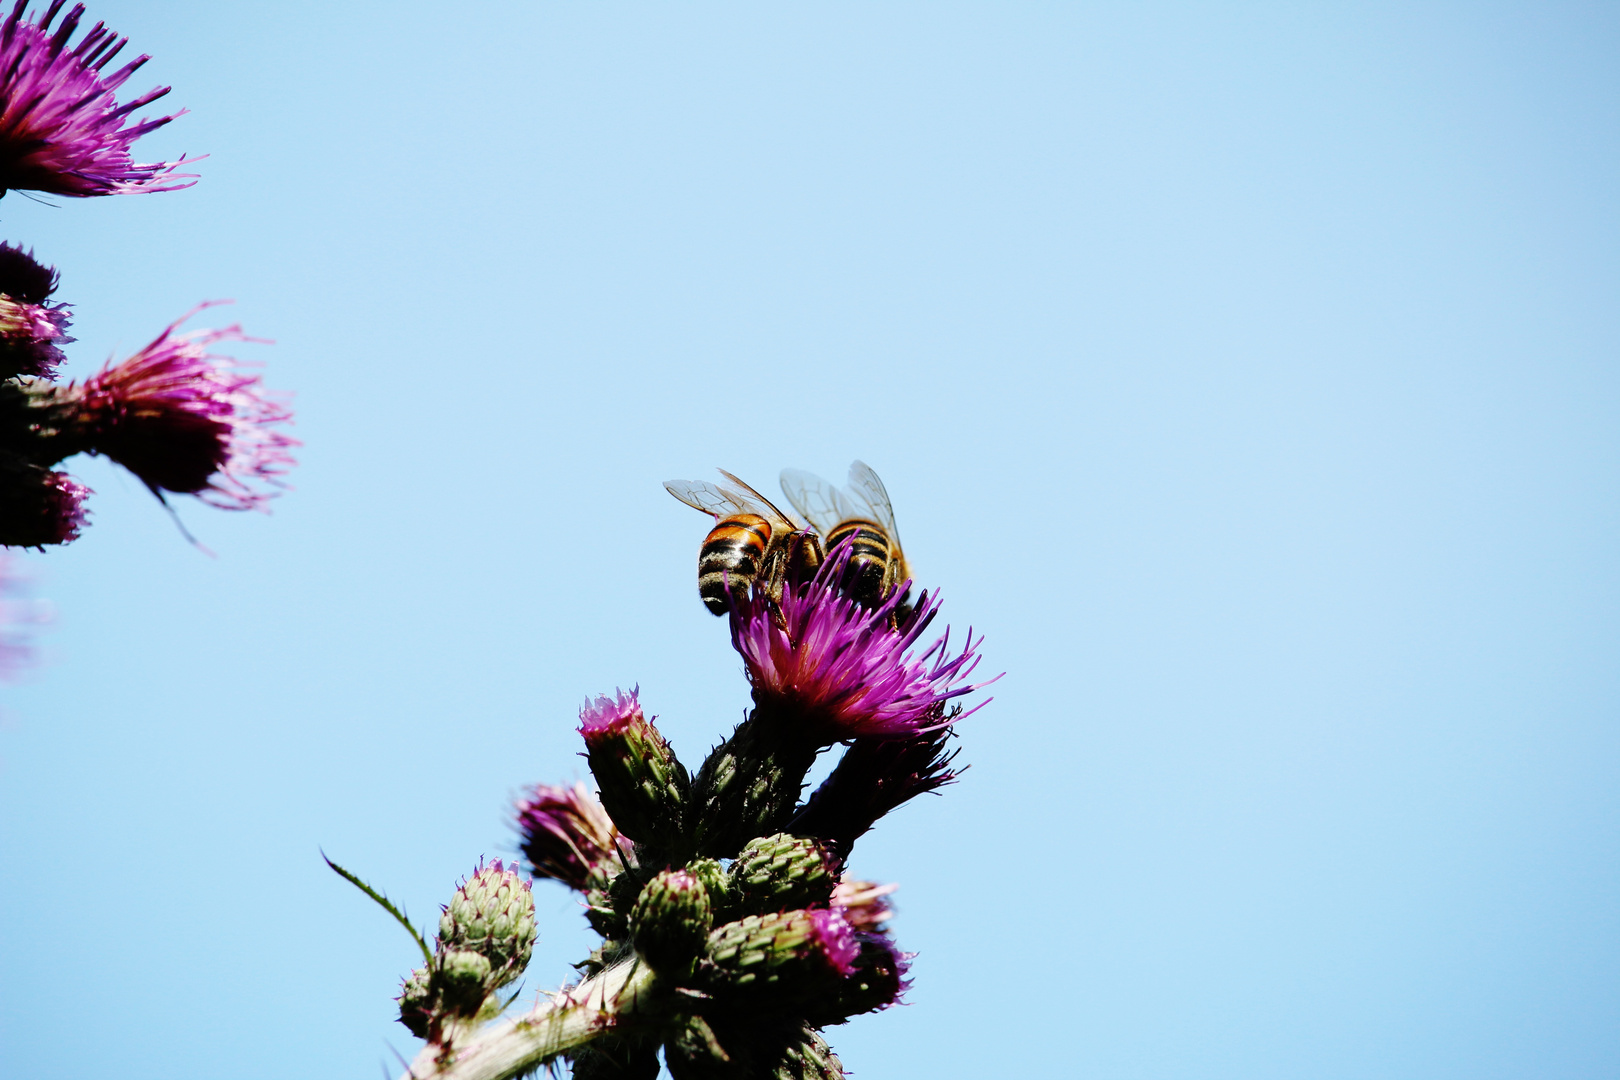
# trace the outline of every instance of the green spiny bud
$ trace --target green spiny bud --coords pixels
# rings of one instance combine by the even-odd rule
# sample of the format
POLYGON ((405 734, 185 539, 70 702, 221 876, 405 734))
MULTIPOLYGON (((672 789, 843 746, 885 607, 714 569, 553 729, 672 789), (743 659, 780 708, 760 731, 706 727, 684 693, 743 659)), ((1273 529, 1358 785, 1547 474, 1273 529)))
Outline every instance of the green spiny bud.
POLYGON ((442 989, 446 1005, 457 1015, 470 1017, 476 1015, 491 990, 493 977, 492 966, 488 958, 482 954, 474 951, 449 949, 440 951, 437 960, 439 985, 442 989))
POLYGON ((653 877, 642 889, 631 912, 632 941, 637 952, 661 975, 678 979, 688 975, 704 949, 712 923, 711 905, 706 888, 696 875, 684 870, 664 870, 653 877))
POLYGON ((707 858, 697 858, 687 864, 686 869, 702 883, 707 891, 717 921, 727 921, 726 917, 733 909, 737 898, 732 887, 730 877, 724 866, 718 860, 707 858))
POLYGON ((434 997, 430 983, 430 972, 423 967, 412 971, 404 980, 401 992, 396 999, 399 1006, 399 1020, 416 1038, 428 1039, 430 1025, 436 1011, 434 997))
POLYGON ((588 764, 598 783, 600 800, 621 833, 635 841, 662 847, 678 840, 691 780, 669 745, 643 713, 634 691, 611 698, 602 695, 582 708, 580 731, 586 743, 588 764))
POLYGON ((457 891, 441 915, 439 936, 443 949, 476 952, 488 958, 495 980, 492 989, 517 979, 529 962, 536 935, 533 900, 529 883, 496 859, 490 866, 482 866, 457 891))
POLYGON ((739 897, 740 910, 756 913, 825 906, 830 900, 838 880, 838 863, 829 850, 817 840, 779 833, 752 840, 739 854, 731 867, 730 880, 739 897))
POLYGON ((721 993, 761 990, 779 998, 798 1000, 831 993, 852 969, 860 948, 844 917, 835 910, 802 910, 751 916, 719 927, 709 935, 702 973, 705 987, 721 993))
POLYGON ((842 1080, 845 1074, 840 1061, 820 1033, 807 1027, 801 1038, 789 1045, 771 1069, 760 1074, 772 1080, 842 1080))

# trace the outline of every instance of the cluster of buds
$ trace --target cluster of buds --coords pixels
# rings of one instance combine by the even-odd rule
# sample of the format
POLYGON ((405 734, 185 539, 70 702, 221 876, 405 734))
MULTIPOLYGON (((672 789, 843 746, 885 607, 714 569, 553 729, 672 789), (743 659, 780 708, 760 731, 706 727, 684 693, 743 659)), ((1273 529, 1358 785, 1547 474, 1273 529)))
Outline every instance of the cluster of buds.
MULTIPOLYGON (((52 382, 63 359, 71 310, 53 299, 59 275, 19 247, 0 243, 0 546, 41 547, 71 542, 85 525, 87 488, 55 467, 74 454, 104 455, 131 471, 161 500, 166 493, 190 494, 225 509, 263 509, 289 465, 295 441, 276 429, 292 419, 288 408, 234 361, 209 351, 218 341, 246 340, 239 327, 180 332, 181 318, 134 355, 78 383, 52 382)), ((0 24, 0 195, 15 188, 75 197, 167 191, 190 186, 194 174, 175 172, 185 161, 136 164, 131 155, 132 142, 180 114, 131 122, 131 114, 169 92, 161 86, 120 105, 115 93, 149 58, 143 55, 109 72, 108 67, 127 42, 98 22, 77 39, 85 8, 75 4, 61 19, 63 0, 53 0, 41 15, 28 17, 28 0, 19 0, 0 24)))
POLYGON ((536 936, 534 905, 529 882, 497 860, 486 866, 482 865, 460 886, 441 914, 437 943, 431 962, 407 975, 399 999, 400 1021, 418 1038, 444 1042, 456 1028, 494 1015, 500 1010, 497 991, 518 979, 528 964, 536 936))
MULTIPOLYGON (((567 1056, 577 1077, 611 1080, 657 1076, 661 1058, 675 1080, 767 1078, 821 1080, 845 1075, 820 1030, 896 1003, 906 988, 909 957, 887 933, 892 886, 853 879, 844 872, 853 845, 884 813, 953 781, 953 724, 966 714, 956 700, 982 685, 967 681, 978 661, 977 640, 952 653, 945 635, 928 648, 917 645, 939 609, 938 597, 907 605, 904 586, 876 606, 851 599, 844 581, 848 550, 836 550, 810 578, 787 582, 775 596, 761 582, 731 605, 731 636, 752 684, 753 707, 740 725, 691 773, 642 708, 638 689, 593 699, 580 712, 580 730, 598 791, 541 785, 530 790, 516 807, 521 849, 536 877, 556 880, 581 894, 588 920, 605 941, 580 967, 586 982, 560 996, 553 1011, 590 1004, 590 1017, 568 1040, 537 1044, 524 1067, 567 1056), (807 798, 805 777, 820 752, 842 745, 842 760, 807 798)), ((428 1051, 443 1075, 455 1075, 453 1039, 428 1051)))

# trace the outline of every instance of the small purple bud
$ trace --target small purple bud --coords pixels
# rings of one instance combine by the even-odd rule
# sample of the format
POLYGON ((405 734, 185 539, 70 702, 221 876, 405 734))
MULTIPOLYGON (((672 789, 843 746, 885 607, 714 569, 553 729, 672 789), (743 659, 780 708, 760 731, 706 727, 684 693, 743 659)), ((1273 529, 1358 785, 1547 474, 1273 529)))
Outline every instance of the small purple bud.
POLYGON ((584 705, 580 714, 580 732, 586 742, 588 763, 598 783, 601 801, 621 833, 635 841, 646 843, 667 843, 679 837, 690 780, 686 771, 663 736, 646 717, 639 704, 637 689, 627 693, 617 692, 614 697, 600 696, 584 705))

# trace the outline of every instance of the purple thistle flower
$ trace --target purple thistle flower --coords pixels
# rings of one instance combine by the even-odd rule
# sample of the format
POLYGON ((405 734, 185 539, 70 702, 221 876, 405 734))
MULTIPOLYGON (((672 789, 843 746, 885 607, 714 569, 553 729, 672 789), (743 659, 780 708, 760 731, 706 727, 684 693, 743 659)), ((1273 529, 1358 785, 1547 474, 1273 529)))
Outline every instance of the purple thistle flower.
POLYGON ((840 975, 846 976, 852 973, 861 951, 861 945, 848 920, 839 908, 815 910, 808 912, 809 929, 808 942, 840 975))
POLYGON ((639 688, 633 688, 627 693, 616 689, 614 696, 599 695, 594 699, 588 699, 580 711, 580 732, 588 744, 618 733, 643 721, 644 715, 638 699, 639 688))
POLYGON ((517 805, 517 823, 521 838, 520 846, 537 877, 550 877, 583 892, 587 888, 594 868, 610 860, 627 845, 602 806, 582 782, 571 788, 537 784, 517 805))
POLYGON ((77 538, 87 513, 82 504, 91 491, 68 476, 28 462, 13 454, 0 451, 0 545, 20 547, 40 547, 67 543, 77 538))
POLYGON ((170 87, 159 87, 120 106, 114 94, 150 57, 142 55, 107 76, 102 71, 127 43, 99 22, 74 46, 68 47, 86 8, 76 3, 54 30, 50 27, 65 0, 53 0, 38 21, 23 19, 29 0, 17 0, 10 15, 0 25, 0 190, 29 189, 76 197, 174 190, 192 185, 195 175, 173 171, 195 159, 143 164, 133 163, 130 148, 137 138, 172 121, 179 113, 124 126, 132 113, 169 93, 170 87))
POLYGON ((57 273, 34 260, 31 253, 7 244, 0 244, 0 379, 18 375, 51 378, 64 358, 59 345, 74 340, 65 333, 70 320, 68 305, 46 303, 56 286, 57 273))
POLYGON ((288 450, 299 442, 269 428, 291 422, 292 414, 283 402, 263 391, 259 376, 242 373, 231 358, 208 353, 208 347, 222 340, 249 341, 238 326, 176 334, 179 326, 206 303, 167 327, 157 338, 130 358, 68 388, 66 395, 76 406, 76 423, 85 430, 91 452, 104 454, 132 471, 152 490, 194 494, 210 505, 229 510, 264 509, 274 494, 255 485, 284 486, 279 479, 294 462, 288 450))
POLYGON ((891 619, 910 585, 896 589, 874 610, 843 595, 838 588, 851 548, 846 544, 829 557, 812 580, 799 587, 784 587, 778 606, 757 583, 751 595, 738 598, 731 611, 732 643, 743 658, 759 706, 777 705, 800 715, 813 736, 823 744, 854 738, 910 736, 943 725, 941 704, 988 684, 961 685, 980 661, 971 634, 959 656, 949 657, 949 632, 916 657, 911 650, 938 610, 940 600, 924 596, 915 610, 894 627, 891 619))

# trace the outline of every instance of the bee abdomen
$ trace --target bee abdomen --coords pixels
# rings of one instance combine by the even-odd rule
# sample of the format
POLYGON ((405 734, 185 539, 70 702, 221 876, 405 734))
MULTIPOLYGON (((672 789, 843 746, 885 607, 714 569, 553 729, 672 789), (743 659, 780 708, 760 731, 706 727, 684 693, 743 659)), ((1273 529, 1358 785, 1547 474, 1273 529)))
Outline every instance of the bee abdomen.
POLYGON ((825 547, 829 552, 848 540, 851 551, 843 576, 843 586, 848 595, 862 603, 875 604, 881 600, 882 586, 890 559, 890 544, 886 531, 871 521, 851 520, 839 524, 825 539, 825 547))
POLYGON ((771 526, 765 519, 756 515, 742 514, 721 519, 708 535, 700 551, 699 564, 699 593, 706 607, 715 615, 724 615, 730 607, 730 592, 748 589, 757 574, 771 537, 771 526))

